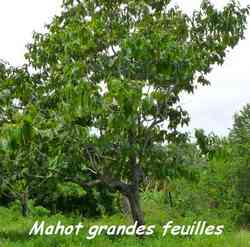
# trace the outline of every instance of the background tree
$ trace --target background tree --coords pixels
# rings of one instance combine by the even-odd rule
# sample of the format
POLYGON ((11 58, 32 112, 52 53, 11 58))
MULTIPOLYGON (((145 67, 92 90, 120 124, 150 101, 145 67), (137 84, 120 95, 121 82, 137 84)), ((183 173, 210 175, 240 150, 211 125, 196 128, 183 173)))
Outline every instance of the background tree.
POLYGON ((27 65, 17 68, 11 67, 7 62, 0 60, 0 161, 0 184, 1 188, 0 195, 5 195, 10 198, 19 200, 21 205, 21 211, 24 217, 28 212, 29 177, 32 172, 31 168, 34 163, 37 151, 34 149, 36 141, 34 128, 32 126, 32 116, 28 114, 24 114, 25 109, 29 103, 32 103, 31 99, 33 87, 32 88, 33 76, 29 74, 27 65))
POLYGON ((235 114, 233 127, 231 131, 229 136, 232 149, 232 161, 233 165, 231 171, 231 182, 233 186, 234 205, 236 206, 237 212, 236 216, 238 223, 245 225, 249 225, 250 221, 250 152, 249 154, 250 146, 250 104, 246 104, 242 109, 242 110, 235 114))
POLYGON ((250 104, 246 104, 240 112, 235 114, 234 118, 234 122, 232 130, 230 132, 230 136, 231 142, 233 142, 237 147, 237 151, 239 155, 241 155, 245 156, 249 153, 250 143, 250 104))

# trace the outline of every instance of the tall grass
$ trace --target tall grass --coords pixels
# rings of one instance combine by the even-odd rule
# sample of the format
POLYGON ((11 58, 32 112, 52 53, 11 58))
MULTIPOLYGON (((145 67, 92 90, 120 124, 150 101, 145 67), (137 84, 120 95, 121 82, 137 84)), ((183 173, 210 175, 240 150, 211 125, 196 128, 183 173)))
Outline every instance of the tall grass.
POLYGON ((250 247, 250 233, 245 230, 238 230, 225 218, 220 219, 212 212, 204 212, 204 216, 186 215, 185 217, 179 214, 178 210, 172 209, 164 203, 164 195, 155 193, 155 195, 143 194, 143 203, 145 210, 147 224, 156 224, 156 229, 154 234, 143 239, 139 239, 133 236, 108 236, 104 234, 91 240, 86 240, 87 230, 91 225, 110 225, 131 224, 132 222, 129 216, 125 216, 118 214, 111 216, 98 219, 88 219, 77 216, 65 216, 61 215, 47 216, 35 215, 23 218, 15 208, 9 209, 0 207, 0 246, 7 247, 64 247, 85 246, 92 247, 103 246, 107 247, 111 246, 128 247, 140 246, 151 247, 166 247, 164 246, 178 247, 250 247), (170 235, 162 237, 161 226, 170 220, 174 220, 176 224, 189 224, 198 218, 201 220, 205 219, 212 224, 225 224, 225 233, 220 236, 182 236, 174 237, 170 235), (81 223, 86 227, 78 236, 73 235, 69 236, 61 236, 57 235, 51 236, 29 236, 28 233, 35 221, 40 221, 44 220, 47 224, 56 224, 59 220, 66 225, 81 223))

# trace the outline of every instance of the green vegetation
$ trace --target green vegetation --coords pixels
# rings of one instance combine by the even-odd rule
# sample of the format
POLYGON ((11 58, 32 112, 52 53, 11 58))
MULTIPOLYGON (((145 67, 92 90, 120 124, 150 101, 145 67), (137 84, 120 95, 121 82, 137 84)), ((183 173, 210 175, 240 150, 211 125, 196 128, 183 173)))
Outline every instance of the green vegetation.
MULTIPOLYGON (((0 222, 0 238, 1 246, 8 247, 25 246, 66 246, 147 246, 177 246, 204 246, 219 247, 221 246, 246 247, 250 246, 250 233, 245 230, 241 230, 233 225, 222 210, 212 209, 198 213, 187 210, 187 216, 180 215, 180 210, 171 208, 164 203, 164 194, 161 192, 148 192, 143 194, 143 206, 145 210, 146 221, 156 225, 156 232, 151 236, 139 239, 133 236, 122 236, 124 237, 101 235, 90 241, 86 239, 88 226, 97 225, 109 225, 132 224, 132 219, 119 213, 112 216, 106 216, 99 219, 88 219, 78 216, 64 216, 60 214, 48 216, 46 211, 31 207, 32 213, 28 218, 22 218, 18 209, 14 204, 10 209, 0 208, 0 217, 5 220, 0 222), (211 224, 225 224, 225 234, 218 236, 178 236, 174 237, 170 235, 162 236, 161 226, 165 224, 167 221, 172 220, 177 224, 190 224, 197 219, 205 219, 211 224), (86 228, 77 236, 73 235, 69 236, 60 236, 56 235, 50 236, 35 236, 29 237, 28 233, 36 220, 40 221, 45 220, 47 224, 56 224, 59 220, 66 225, 82 223, 86 228)), ((182 198, 185 198, 183 192, 182 198)))
POLYGON ((249 246, 250 203, 249 178, 250 115, 249 105, 236 115, 233 129, 228 137, 221 138, 213 134, 206 135, 203 130, 195 130, 195 141, 186 133, 181 133, 179 128, 189 123, 189 116, 180 103, 180 94, 193 93, 198 85, 210 85, 207 76, 215 64, 222 65, 228 52, 243 38, 250 7, 243 8, 236 1, 230 1, 220 12, 208 1, 203 1, 200 10, 188 16, 177 7, 170 9, 168 0, 110 1, 93 1, 63 0, 61 13, 46 27, 46 33, 34 33, 32 42, 27 45, 26 64, 19 68, 15 68, 5 63, 0 64, 0 220, 0 241, 3 246, 116 246, 141 246, 225 246, 249 246), (171 219, 180 224, 190 224, 194 221, 205 220, 212 224, 224 224, 225 232, 220 236, 162 237, 158 228, 154 235, 140 239, 135 236, 131 237, 101 236, 88 242, 84 235, 74 236, 28 237, 28 233, 35 220, 42 220, 55 225, 59 219, 66 224, 82 222, 86 227, 95 224, 126 224, 137 222, 139 227, 145 224, 155 224, 159 227, 171 219))
MULTIPOLYGON (((103 215, 96 218, 88 218, 84 215, 80 215, 75 211, 70 214, 54 213, 43 207, 35 205, 33 201, 29 201, 29 217, 21 217, 19 201, 12 202, 8 207, 0 207, 0 216, 3 220, 0 224, 0 239, 2 246, 104 246, 163 246, 167 245, 172 246, 209 246, 214 247, 218 246, 246 247, 250 246, 249 218, 248 203, 249 196, 248 187, 244 183, 250 181, 245 178, 250 175, 246 170, 245 162, 240 167, 237 162, 249 159, 249 153, 237 155, 236 151, 238 147, 234 142, 236 137, 236 119, 234 127, 230 134, 230 138, 220 138, 213 134, 206 136, 203 131, 197 129, 197 143, 188 142, 173 146, 167 150, 169 161, 188 166, 188 174, 182 175, 187 169, 177 169, 172 179, 167 177, 154 179, 141 187, 141 200, 147 224, 156 225, 156 229, 153 235, 139 239, 134 236, 109 236, 105 234, 96 237, 92 240, 87 240, 88 228, 94 225, 128 225, 133 224, 132 216, 121 214, 120 209, 121 205, 115 201, 112 215, 103 215), (224 231, 222 235, 216 236, 173 236, 169 234, 163 237, 161 227, 171 219, 176 224, 189 225, 198 220, 204 220, 213 225, 224 225, 224 231), (28 234, 35 221, 44 221, 49 225, 60 221, 65 225, 75 225, 80 222, 85 226, 78 236, 73 235, 67 236, 29 236, 28 234), (204 156, 204 151, 198 146, 202 142, 206 150, 213 150, 212 155, 208 151, 204 156), (172 203, 170 203, 168 191, 172 193, 172 203)), ((119 194, 113 194, 114 198, 119 199, 119 194)), ((244 144, 249 145, 250 139, 244 144)), ((80 194, 83 198, 87 194, 80 194)), ((235 119, 240 116, 236 114, 235 119)), ((242 112, 246 111, 245 107, 242 112)))

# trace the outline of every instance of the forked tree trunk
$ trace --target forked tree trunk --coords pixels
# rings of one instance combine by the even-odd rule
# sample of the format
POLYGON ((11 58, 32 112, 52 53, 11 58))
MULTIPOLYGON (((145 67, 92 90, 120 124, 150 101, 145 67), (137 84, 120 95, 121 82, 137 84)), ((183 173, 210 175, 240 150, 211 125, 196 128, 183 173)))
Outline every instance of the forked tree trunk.
POLYGON ((139 191, 137 190, 130 193, 129 192, 128 198, 130 205, 131 212, 132 216, 134 222, 137 222, 137 226, 145 225, 144 224, 144 217, 143 212, 141 208, 140 200, 139 195, 139 191))

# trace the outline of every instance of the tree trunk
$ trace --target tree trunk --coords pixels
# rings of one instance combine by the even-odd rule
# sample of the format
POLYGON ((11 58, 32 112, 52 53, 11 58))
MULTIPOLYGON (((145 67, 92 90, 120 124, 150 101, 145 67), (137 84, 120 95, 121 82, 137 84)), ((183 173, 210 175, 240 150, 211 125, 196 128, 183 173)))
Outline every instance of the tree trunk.
POLYGON ((28 213, 28 192, 26 191, 22 193, 20 197, 21 209, 22 216, 27 217, 28 213))
POLYGON ((132 215, 134 222, 137 222, 138 226, 144 225, 144 217, 143 212, 141 208, 139 195, 139 191, 137 190, 130 193, 129 192, 128 198, 130 205, 130 207, 132 215))
POLYGON ((144 217, 143 212, 141 208, 140 202, 139 191, 139 186, 141 182, 142 182, 144 178, 144 174, 142 169, 140 166, 140 161, 138 153, 135 151, 134 146, 136 143, 136 139, 135 139, 137 135, 134 129, 130 129, 128 135, 128 139, 129 145, 131 149, 131 152, 129 156, 129 161, 131 169, 132 179, 132 183, 130 186, 129 192, 127 195, 130 205, 132 216, 135 223, 136 221, 138 227, 145 224, 144 221, 144 217))
POLYGON ((169 198, 170 207, 173 207, 173 201, 171 192, 169 190, 168 194, 169 198))

